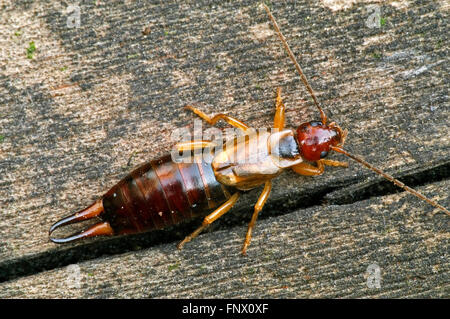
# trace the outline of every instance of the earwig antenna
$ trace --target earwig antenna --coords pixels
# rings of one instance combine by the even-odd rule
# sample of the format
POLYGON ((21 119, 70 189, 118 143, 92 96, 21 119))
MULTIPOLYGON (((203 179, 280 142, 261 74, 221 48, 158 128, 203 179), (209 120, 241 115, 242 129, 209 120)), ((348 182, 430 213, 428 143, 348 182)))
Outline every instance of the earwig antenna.
POLYGON ((264 7, 269 17, 272 22, 274 27, 290 58, 294 64, 299 74, 302 81, 308 90, 314 101, 320 113, 322 123, 325 125, 327 120, 327 118, 324 112, 320 106, 318 101, 310 85, 309 84, 307 79, 303 73, 302 70, 290 48, 284 36, 281 32, 275 19, 271 13, 267 5, 263 4, 264 7))
POLYGON ((331 146, 331 149, 335 151, 343 154, 356 161, 385 178, 406 191, 425 201, 431 205, 442 210, 446 214, 450 216, 450 212, 447 209, 436 202, 428 198, 422 194, 411 188, 407 186, 403 183, 396 179, 392 176, 384 172, 365 161, 361 158, 348 152, 342 148, 331 146))
MULTIPOLYGON (((436 202, 426 197, 422 194, 404 184, 390 175, 373 166, 359 157, 352 154, 339 147, 331 146, 334 151, 344 154, 354 160, 365 166, 371 170, 382 176, 396 185, 430 204, 431 205, 441 210, 450 216, 450 213, 447 209, 436 202)), ((322 122, 325 126, 327 118, 324 112, 320 106, 318 101, 302 70, 290 48, 284 36, 280 30, 276 21, 266 4, 262 4, 267 12, 268 15, 283 45, 299 74, 302 81, 308 90, 314 101, 320 113, 322 122)))

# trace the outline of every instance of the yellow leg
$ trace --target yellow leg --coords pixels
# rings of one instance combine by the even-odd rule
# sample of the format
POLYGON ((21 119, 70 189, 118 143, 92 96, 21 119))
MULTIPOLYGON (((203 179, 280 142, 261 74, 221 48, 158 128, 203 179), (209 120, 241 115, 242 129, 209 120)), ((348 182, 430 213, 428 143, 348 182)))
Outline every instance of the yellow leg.
POLYGON ((271 185, 272 187, 271 181, 267 181, 263 190, 254 208, 254 212, 252 216, 252 218, 248 226, 248 228, 246 236, 242 250, 242 254, 246 256, 246 251, 249 245, 250 244, 252 231, 257 219, 259 213, 262 209, 269 196, 271 189, 271 185))
POLYGON ((292 167, 293 170, 297 173, 301 175, 310 176, 321 175, 324 171, 324 167, 323 163, 319 160, 320 161, 316 161, 317 165, 317 167, 310 164, 306 163, 303 162, 292 167))
POLYGON ((203 219, 202 225, 189 235, 185 237, 185 239, 178 244, 177 247, 178 249, 182 249, 185 243, 189 242, 196 237, 208 226, 227 212, 231 209, 238 199, 241 194, 237 192, 232 196, 223 204, 210 214, 203 219))
POLYGON ((297 173, 301 175, 310 176, 321 175, 324 171, 324 167, 325 165, 329 166, 342 167, 348 167, 348 163, 325 159, 321 159, 321 160, 316 161, 317 165, 317 167, 310 164, 306 163, 303 162, 299 164, 292 167, 293 170, 297 173))
POLYGON ((284 128, 285 122, 285 107, 282 100, 281 95, 281 88, 277 88, 276 105, 276 111, 274 119, 274 128, 281 130, 284 128))
POLYGON ((347 167, 349 166, 347 162, 343 162, 332 160, 324 159, 319 160, 325 165, 329 166, 340 167, 347 167))
POLYGON ((341 142, 340 147, 343 147, 347 136, 348 134, 348 130, 346 129, 344 129, 342 134, 342 138, 341 142))
POLYGON ((221 119, 225 120, 227 123, 244 131, 248 129, 249 128, 247 125, 240 121, 234 118, 224 114, 218 114, 211 118, 207 115, 201 111, 194 107, 190 105, 188 105, 184 107, 192 111, 200 117, 211 125, 213 125, 218 121, 221 119))
POLYGON ((198 140, 194 141, 190 141, 177 143, 176 146, 179 152, 184 151, 199 149, 202 149, 208 147, 214 147, 217 145, 216 144, 210 141, 198 140))

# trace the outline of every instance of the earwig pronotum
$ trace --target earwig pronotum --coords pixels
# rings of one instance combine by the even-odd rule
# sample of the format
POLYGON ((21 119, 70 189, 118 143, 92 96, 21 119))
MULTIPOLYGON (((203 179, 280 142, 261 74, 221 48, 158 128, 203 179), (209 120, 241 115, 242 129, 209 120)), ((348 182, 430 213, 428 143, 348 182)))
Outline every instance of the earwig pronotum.
MULTIPOLYGON (((175 163, 169 155, 144 164, 129 174, 89 207, 56 222, 50 229, 50 235, 56 228, 95 217, 100 217, 102 221, 79 233, 65 238, 49 238, 56 243, 64 243, 87 237, 136 233, 163 228, 215 209, 203 219, 202 225, 177 245, 179 249, 198 235, 209 225, 230 210, 239 198, 242 191, 247 191, 264 184, 263 190, 255 206, 242 249, 244 256, 250 243, 252 231, 258 216, 270 194, 273 179, 288 168, 301 175, 322 175, 325 166, 348 167, 348 163, 325 159, 331 150, 341 153, 361 164, 392 182, 398 186, 450 215, 447 209, 358 157, 343 149, 348 130, 343 130, 334 122, 327 124, 328 120, 304 74, 268 7, 263 5, 284 47, 311 96, 320 114, 321 121, 313 121, 301 124, 296 130, 285 128, 285 108, 281 96, 281 88, 277 89, 276 108, 273 125, 277 132, 259 132, 250 136, 246 139, 234 140, 231 148, 225 149, 214 155, 212 162, 198 161, 191 163, 175 163), (253 141, 257 142, 258 161, 242 162, 228 160, 236 153, 245 153, 247 157, 254 156, 245 152, 246 145, 253 141), (317 163, 315 167, 311 162, 317 163)), ((187 108, 212 125, 221 119, 244 132, 250 129, 246 124, 225 114, 219 114, 211 118, 196 108, 188 105, 187 108)), ((198 149, 214 148, 215 144, 210 141, 194 141, 176 144, 179 151, 194 151, 198 149)))

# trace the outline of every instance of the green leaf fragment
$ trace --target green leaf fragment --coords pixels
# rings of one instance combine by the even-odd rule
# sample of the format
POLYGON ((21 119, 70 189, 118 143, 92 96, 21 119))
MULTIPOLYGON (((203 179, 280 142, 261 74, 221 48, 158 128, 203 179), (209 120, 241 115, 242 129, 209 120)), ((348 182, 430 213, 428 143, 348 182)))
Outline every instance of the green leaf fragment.
POLYGON ((32 41, 29 43, 29 47, 27 49, 27 57, 28 59, 32 59, 33 57, 33 55, 36 49, 35 43, 36 42, 32 41))

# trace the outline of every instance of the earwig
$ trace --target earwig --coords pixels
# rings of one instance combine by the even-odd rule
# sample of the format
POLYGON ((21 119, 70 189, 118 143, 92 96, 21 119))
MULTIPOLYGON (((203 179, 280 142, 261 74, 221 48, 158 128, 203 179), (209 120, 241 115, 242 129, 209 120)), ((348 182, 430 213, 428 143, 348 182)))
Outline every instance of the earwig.
POLYGON ((66 238, 51 238, 52 242, 59 243, 70 242, 77 239, 103 235, 116 235, 137 233, 155 229, 161 229, 191 218, 208 209, 215 208, 218 204, 223 202, 230 197, 228 190, 215 179, 211 165, 203 162, 187 163, 176 163, 171 160, 171 156, 169 155, 147 163, 137 168, 113 187, 91 206, 57 222, 50 228, 50 233, 59 227, 99 216, 103 221, 80 233, 66 238))
MULTIPOLYGON (((230 210, 239 198, 241 193, 263 185, 263 190, 254 207, 254 212, 250 221, 242 250, 244 256, 250 243, 252 231, 258 216, 270 194, 273 179, 289 168, 302 176, 322 175, 326 166, 348 167, 348 163, 325 159, 331 151, 343 154, 382 176, 396 185, 450 215, 447 209, 360 158, 343 149, 348 130, 343 130, 334 122, 327 124, 328 120, 304 74, 268 7, 263 5, 283 45, 319 111, 321 120, 301 124, 296 130, 284 128, 285 118, 285 107, 282 101, 280 88, 277 89, 276 108, 273 127, 276 132, 258 131, 243 140, 235 138, 231 147, 226 148, 215 154, 211 162, 200 159, 187 163, 174 161, 170 155, 146 163, 136 169, 116 184, 104 195, 87 208, 60 220, 50 227, 50 235, 59 227, 97 217, 102 221, 79 233, 63 238, 49 237, 54 243, 65 243, 89 237, 138 233, 168 227, 212 211, 203 220, 202 225, 177 245, 179 249, 198 235, 207 227, 230 210), (248 144, 255 142, 258 147, 255 154, 246 153, 248 144), (236 161, 235 154, 248 160, 243 162, 236 161)), ((219 114, 211 118, 197 108, 188 105, 187 108, 213 126, 221 119, 245 133, 252 129, 239 120, 224 114, 219 114)), ((176 145, 178 151, 194 151, 200 149, 213 149, 217 145, 211 141, 198 141, 183 142, 176 145)))

